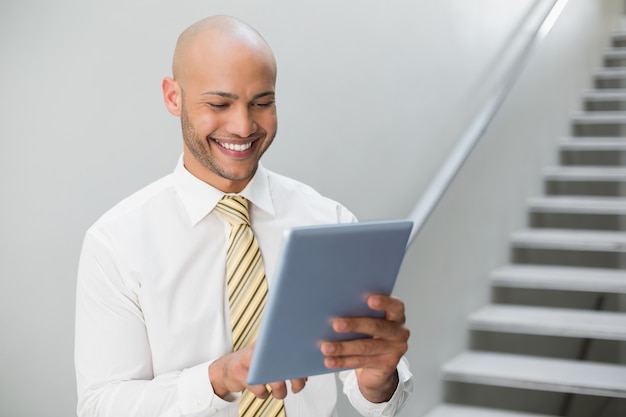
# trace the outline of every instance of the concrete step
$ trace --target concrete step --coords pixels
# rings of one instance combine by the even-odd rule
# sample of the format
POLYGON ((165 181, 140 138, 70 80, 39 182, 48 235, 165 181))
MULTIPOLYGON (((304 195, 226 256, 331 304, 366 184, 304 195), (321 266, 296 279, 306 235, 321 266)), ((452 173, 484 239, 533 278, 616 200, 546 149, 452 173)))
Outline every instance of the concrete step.
POLYGON ((575 214, 606 215, 626 215, 626 198, 618 197, 598 197, 576 196, 542 196, 540 197, 533 197, 528 200, 528 206, 531 213, 552 213, 575 214))
POLYGON ((493 285, 497 287, 534 289, 543 290, 561 290, 626 294, 626 270, 614 269, 554 266, 530 265, 504 265, 491 273, 493 285))
POLYGON ((626 141, 626 136, 616 137, 612 137, 608 138, 605 136, 570 136, 562 138, 561 137, 561 141, 566 141, 577 142, 575 141, 587 142, 607 140, 607 139, 619 141, 626 141))
POLYGON ((613 252, 626 253, 626 232, 561 229, 528 229, 515 232, 511 235, 511 243, 514 248, 539 249, 566 250, 602 252, 613 252))
POLYGON ((496 386, 587 395, 592 395, 621 398, 626 398, 626 366, 602 363, 500 353, 471 351, 460 354, 444 365, 443 370, 445 380, 465 383, 472 383, 496 386))
POLYGON ((617 145, 622 143, 626 143, 626 136, 613 136, 609 137, 605 136, 567 136, 559 139, 559 145, 566 145, 570 144, 573 146, 580 142, 583 149, 586 145, 593 148, 595 142, 599 142, 601 147, 603 146, 602 143, 609 143, 617 145))
POLYGON ((626 231, 626 198, 622 197, 593 196, 549 195, 548 196, 534 197, 528 200, 529 221, 528 226, 532 228, 542 228, 588 230, 626 231))
POLYGON ((608 48, 604 51, 603 56, 604 62, 604 66, 609 68, 624 67, 626 64, 626 48, 623 41, 620 41, 621 45, 608 48))
POLYGON ((568 337, 609 340, 626 341, 626 313, 603 311, 546 307, 539 307, 515 305, 501 305, 490 305, 482 308, 470 315, 469 321, 471 330, 568 337))
MULTIPOLYGON (((560 155, 560 165, 568 168, 579 167, 626 167, 626 137, 610 135, 603 137, 587 137, 587 136, 563 138, 558 141, 560 155)), ((582 130, 589 130, 587 127, 582 130)))
POLYGON ((436 407, 423 417, 554 417, 543 414, 536 414, 519 412, 481 407, 461 405, 446 404, 436 407))
POLYGON ((624 42, 626 42, 626 30, 619 29, 619 30, 614 30, 611 36, 611 40, 615 43, 624 42))
POLYGON ((626 111, 585 111, 583 112, 577 112, 572 115, 571 120, 576 125, 620 125, 626 123, 626 111))
MULTIPOLYGON (((607 68, 599 68, 594 71, 594 76, 596 80, 617 80, 626 78, 626 68, 622 67, 609 67, 607 68)), ((608 87, 611 88, 613 87, 608 87)))
POLYGON ((563 151, 575 151, 579 152, 586 151, 603 151, 620 152, 626 150, 626 138, 622 137, 602 137, 600 138, 580 138, 578 139, 566 138, 559 140, 559 148, 563 151))
POLYGON ((608 48, 604 51, 603 55, 606 60, 618 60, 626 58, 626 48, 622 47, 611 47, 613 48, 608 48))
POLYGON ((590 90, 584 91, 582 96, 584 100, 589 101, 626 101, 626 89, 592 89, 590 90))
POLYGON ((584 110, 593 112, 600 111, 621 111, 626 110, 626 89, 622 88, 605 88, 603 89, 596 89, 583 92, 582 98, 584 110))
MULTIPOLYGON (((622 138, 605 137, 601 139, 579 139, 575 140, 569 139, 563 139, 559 141, 559 149, 563 152, 622 152, 626 151, 626 141, 622 138)), ((599 166, 603 166, 605 165, 595 164, 599 166)))
POLYGON ((579 136, 620 137, 626 135, 624 129, 626 126, 626 112, 621 109, 597 109, 589 111, 583 111, 572 114, 571 119, 572 123, 572 135, 579 136))
POLYGON ((609 166, 610 167, 598 166, 557 166, 553 167, 543 168, 544 178, 548 181, 577 182, 621 182, 626 181, 626 168, 609 166))
POLYGON ((606 67, 604 68, 596 69, 594 72, 594 78, 595 88, 602 89, 615 89, 626 88, 626 67, 606 67))

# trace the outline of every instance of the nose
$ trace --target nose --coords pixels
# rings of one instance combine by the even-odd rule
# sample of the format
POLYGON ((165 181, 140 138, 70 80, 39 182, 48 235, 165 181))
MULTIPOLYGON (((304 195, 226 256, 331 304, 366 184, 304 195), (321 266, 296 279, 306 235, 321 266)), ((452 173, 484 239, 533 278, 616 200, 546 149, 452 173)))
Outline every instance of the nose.
POLYGON ((226 127, 228 133, 244 138, 249 136, 256 132, 259 127, 253 117, 252 113, 248 107, 249 106, 234 106, 228 120, 228 123, 226 127))

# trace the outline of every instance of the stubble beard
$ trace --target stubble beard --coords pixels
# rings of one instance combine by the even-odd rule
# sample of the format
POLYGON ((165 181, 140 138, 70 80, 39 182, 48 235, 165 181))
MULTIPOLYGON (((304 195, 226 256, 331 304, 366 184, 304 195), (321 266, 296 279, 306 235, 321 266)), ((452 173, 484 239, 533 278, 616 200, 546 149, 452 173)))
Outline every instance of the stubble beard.
POLYGON ((225 167, 219 164, 211 154, 209 150, 211 145, 212 140, 208 137, 202 139, 189 120, 188 113, 183 105, 181 112, 181 124, 184 143, 195 159, 203 166, 222 178, 231 181, 240 181, 252 178, 256 172, 258 165, 258 160, 251 170, 242 176, 237 176, 228 172, 225 167))

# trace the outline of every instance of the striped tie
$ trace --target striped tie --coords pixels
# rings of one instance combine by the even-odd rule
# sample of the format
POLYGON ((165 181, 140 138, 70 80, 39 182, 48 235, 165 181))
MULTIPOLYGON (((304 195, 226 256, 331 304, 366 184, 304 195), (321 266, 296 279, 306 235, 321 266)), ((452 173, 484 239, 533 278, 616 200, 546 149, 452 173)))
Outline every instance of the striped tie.
MULTIPOLYGON (((233 340, 233 350, 236 351, 254 342, 258 333, 259 323, 267 295, 267 286, 261 253, 249 223, 248 202, 243 196, 224 196, 221 201, 217 204, 216 209, 231 225, 231 230, 228 245, 226 261, 226 268, 233 340)), ((285 417, 284 402, 273 398, 271 394, 266 400, 257 399, 249 390, 244 390, 239 403, 239 417, 285 417)))

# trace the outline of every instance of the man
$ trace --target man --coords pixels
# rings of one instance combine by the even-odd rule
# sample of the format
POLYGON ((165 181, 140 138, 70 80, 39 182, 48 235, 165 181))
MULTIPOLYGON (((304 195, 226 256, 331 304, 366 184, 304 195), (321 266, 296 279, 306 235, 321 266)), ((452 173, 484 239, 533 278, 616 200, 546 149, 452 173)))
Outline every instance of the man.
MULTIPOLYGON (((179 37, 173 60, 173 78, 165 78, 162 85, 165 104, 170 113, 181 118, 184 150, 175 172, 132 195, 104 215, 87 231, 80 260, 77 290, 75 359, 77 376, 79 416, 210 416, 267 415, 259 413, 246 414, 240 408, 245 394, 260 404, 277 403, 278 415, 322 417, 335 415, 336 390, 334 374, 247 387, 246 376, 254 347, 253 342, 235 350, 225 269, 231 226, 217 208, 225 196, 245 197, 253 233, 260 249, 270 287, 283 229, 294 226, 355 221, 354 216, 341 205, 321 196, 307 186, 264 169, 258 162, 273 140, 277 129, 275 97, 276 64, 271 49, 255 30, 233 17, 213 16, 191 26, 179 37)), ((328 369, 357 368, 340 374, 347 397, 361 415, 393 415, 403 406, 413 383, 404 357, 408 339, 403 302, 393 297, 372 296, 367 300, 371 308, 385 312, 384 319, 338 318, 332 324, 336 332, 361 332, 373 338, 320 345, 328 369)))

